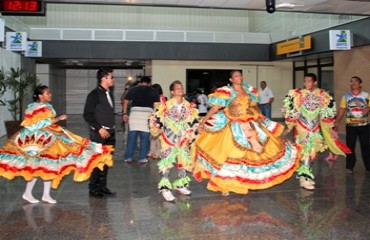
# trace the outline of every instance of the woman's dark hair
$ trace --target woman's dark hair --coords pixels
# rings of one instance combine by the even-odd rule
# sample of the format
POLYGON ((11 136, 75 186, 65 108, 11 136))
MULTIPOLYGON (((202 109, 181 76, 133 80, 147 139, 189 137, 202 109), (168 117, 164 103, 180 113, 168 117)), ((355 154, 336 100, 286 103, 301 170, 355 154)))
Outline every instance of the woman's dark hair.
POLYGON ((40 101, 39 100, 39 95, 42 95, 44 93, 45 89, 48 89, 48 86, 44 85, 39 85, 34 89, 33 98, 34 102, 40 101))
POLYGON ((237 72, 241 73, 242 75, 242 71, 240 70, 232 70, 229 75, 230 75, 230 78, 232 78, 233 74, 237 72))
POLYGON ((153 84, 152 87, 153 88, 161 95, 163 94, 163 92, 162 88, 160 84, 153 84))

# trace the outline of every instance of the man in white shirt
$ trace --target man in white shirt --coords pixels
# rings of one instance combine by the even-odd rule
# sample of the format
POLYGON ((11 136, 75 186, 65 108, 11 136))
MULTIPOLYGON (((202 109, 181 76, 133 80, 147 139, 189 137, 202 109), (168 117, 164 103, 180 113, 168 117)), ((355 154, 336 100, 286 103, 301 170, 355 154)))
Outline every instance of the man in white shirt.
POLYGON ((207 114, 208 110, 208 98, 202 91, 198 90, 197 90, 196 94, 196 98, 199 112, 199 116, 205 116, 207 114))
POLYGON ((262 114, 271 119, 271 111, 272 107, 271 107, 273 100, 274 102, 274 97, 272 91, 268 88, 266 83, 265 81, 261 81, 260 84, 261 89, 260 90, 260 107, 262 114))

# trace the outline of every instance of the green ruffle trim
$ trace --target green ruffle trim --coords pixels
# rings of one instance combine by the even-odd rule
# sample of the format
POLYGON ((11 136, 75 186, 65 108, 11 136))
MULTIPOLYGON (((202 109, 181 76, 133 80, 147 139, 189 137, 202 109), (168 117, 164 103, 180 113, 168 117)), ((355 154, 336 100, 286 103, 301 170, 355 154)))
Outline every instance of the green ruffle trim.
POLYGON ((171 152, 167 157, 160 160, 157 164, 158 167, 160 172, 164 172, 167 168, 168 169, 172 168, 174 163, 178 162, 184 166, 185 167, 191 162, 191 158, 189 153, 185 150, 184 149, 179 147, 174 147, 171 152))
POLYGON ((301 165, 297 171, 298 176, 306 175, 307 176, 311 178, 312 179, 314 179, 314 176, 312 172, 309 167, 302 165, 302 167, 301 165))
POLYGON ((188 185, 191 180, 188 176, 185 177, 174 181, 173 186, 175 188, 179 188, 188 186, 188 185))
POLYGON ((167 189, 171 190, 172 189, 172 185, 168 178, 163 177, 160 181, 158 185, 158 187, 160 190, 167 189))

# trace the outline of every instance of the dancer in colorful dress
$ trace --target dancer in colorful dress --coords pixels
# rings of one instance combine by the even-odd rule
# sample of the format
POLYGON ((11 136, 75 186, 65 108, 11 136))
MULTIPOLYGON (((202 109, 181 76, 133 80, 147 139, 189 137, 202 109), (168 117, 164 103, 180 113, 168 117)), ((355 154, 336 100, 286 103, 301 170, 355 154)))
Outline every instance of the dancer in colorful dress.
POLYGON ((9 138, 3 147, 0 151, 0 175, 10 180, 17 176, 21 176, 28 182, 25 191, 23 195, 23 199, 31 203, 37 203, 40 201, 32 196, 32 191, 38 177, 44 180, 44 187, 42 201, 54 204, 57 201, 50 196, 50 188, 52 187, 56 189, 64 176, 74 171, 74 181, 83 181, 88 180, 92 171, 95 167, 103 168, 104 165, 112 166, 112 147, 95 143, 76 135, 56 123, 67 119, 67 115, 64 114, 57 117, 54 109, 50 103, 52 95, 48 87, 44 85, 40 85, 35 88, 33 97, 35 102, 28 105, 25 117, 21 125, 23 127, 20 131, 9 138))
POLYGON ((151 115, 150 124, 151 134, 154 136, 159 136, 161 144, 161 150, 160 157, 161 159, 158 163, 159 170, 163 175, 163 176, 158 185, 159 189, 166 201, 174 201, 175 198, 170 190, 175 189, 184 195, 190 195, 191 191, 188 189, 190 178, 186 175, 186 171, 190 171, 192 168, 192 162, 190 154, 190 145, 195 136, 198 120, 197 121, 198 113, 195 104, 190 103, 184 99, 184 91, 182 83, 179 81, 174 81, 170 86, 170 91, 172 95, 171 99, 167 101, 162 97, 160 102, 155 104, 155 112, 151 115), (175 166, 178 170, 178 179, 172 182, 169 179, 170 170, 175 166))
POLYGON ((259 97, 257 89, 243 82, 242 72, 235 70, 230 73, 230 85, 219 88, 213 93, 209 95, 209 103, 212 107, 199 125, 200 134, 195 141, 194 164, 193 175, 199 182, 203 179, 209 179, 207 188, 213 191, 220 192, 226 197, 231 191, 240 194, 247 194, 249 190, 265 189, 281 183, 290 178, 298 167, 301 147, 279 137, 284 131, 284 126, 274 122, 262 115, 258 107, 259 97))
POLYGON ((317 87, 317 80, 316 75, 312 73, 307 73, 304 79, 304 89, 296 89, 290 90, 284 101, 284 107, 283 111, 285 116, 285 122, 288 128, 285 134, 287 134, 294 128, 294 133, 295 142, 304 145, 302 153, 301 165, 297 172, 301 187, 310 190, 315 189, 314 175, 310 168, 311 162, 317 158, 317 154, 328 149, 335 155, 341 155, 345 156, 346 146, 335 139, 335 133, 333 129, 335 121, 336 111, 336 105, 334 99, 324 90, 317 87))

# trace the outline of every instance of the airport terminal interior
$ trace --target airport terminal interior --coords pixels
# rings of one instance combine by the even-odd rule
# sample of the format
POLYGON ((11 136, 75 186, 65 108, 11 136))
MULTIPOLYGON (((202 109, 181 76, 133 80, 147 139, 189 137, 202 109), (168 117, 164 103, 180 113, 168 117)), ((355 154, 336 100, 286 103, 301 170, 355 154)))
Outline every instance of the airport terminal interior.
MULTIPOLYGON (((114 154, 114 166, 109 170, 108 187, 117 193, 117 197, 95 198, 89 196, 87 182, 79 183, 73 182, 71 176, 66 177, 57 190, 52 190, 51 194, 58 202, 54 204, 43 203, 33 204, 25 202, 22 198, 26 183, 22 177, 11 181, 0 179, 0 239, 118 239, 127 240, 180 239, 267 239, 271 240, 318 239, 350 239, 363 240, 368 239, 370 219, 370 174, 365 172, 361 158, 359 159, 353 174, 345 174, 345 157, 339 157, 334 164, 324 160, 327 153, 322 154, 313 165, 317 186, 313 192, 300 188, 298 181, 294 176, 282 184, 265 190, 251 191, 246 195, 231 194, 226 197, 206 189, 206 182, 197 183, 193 178, 190 184, 191 196, 175 195, 176 202, 166 202, 158 191, 157 184, 160 179, 157 166, 157 160, 150 160, 147 165, 141 166, 135 162, 131 164, 124 163, 123 130, 117 127, 117 150, 114 154)), ((87 137, 88 129, 81 116, 73 115, 67 122, 67 128, 75 133, 87 137)), ((37 181, 33 195, 37 198, 41 198, 43 188, 42 182, 37 181)))
MULTIPOLYGON (((217 83, 226 84, 229 70, 240 69, 243 73, 244 81, 258 88, 261 81, 266 81, 275 94, 272 119, 283 124, 282 108, 283 100, 289 89, 301 87, 304 74, 311 71, 319 76, 319 85, 330 93, 337 102, 348 89, 351 76, 358 75, 364 79, 363 90, 370 92, 369 78, 370 31, 370 1, 360 0, 64 0, 1 0, 1 5, 0 28, 0 36, 10 32, 27 32, 28 40, 37 41, 42 47, 41 55, 25 56, 25 52, 8 50, 5 41, 0 47, 0 67, 5 72, 12 68, 22 68, 29 72, 34 72, 42 83, 49 86, 53 94, 53 105, 59 115, 65 113, 69 116, 62 126, 81 136, 89 138, 89 126, 84 122, 82 114, 86 96, 96 85, 96 70, 102 67, 114 69, 115 85, 114 90, 116 117, 116 144, 113 157, 114 165, 109 169, 108 186, 117 195, 98 198, 89 195, 88 181, 75 183, 72 175, 65 176, 58 188, 51 191, 51 196, 57 200, 56 204, 26 202, 22 197, 27 182, 21 177, 10 180, 0 177, 0 239, 9 240, 62 240, 87 239, 132 240, 191 240, 195 239, 224 240, 294 240, 298 239, 317 240, 366 240, 370 235, 370 173, 364 168, 359 143, 356 147, 357 162, 352 174, 346 172, 346 157, 340 156, 334 161, 326 161, 328 151, 322 152, 312 164, 316 187, 312 191, 301 188, 295 174, 285 182, 267 189, 252 191, 245 195, 232 193, 228 196, 207 190, 207 181, 197 182, 191 175, 190 197, 175 193, 176 201, 166 202, 156 187, 161 178, 155 158, 144 165, 139 165, 137 149, 132 164, 124 163, 127 133, 122 123, 120 98, 127 82, 134 81, 145 75, 152 77, 153 81, 162 85, 165 95, 169 96, 168 86, 174 80, 180 80, 189 94, 199 89, 208 94, 217 83), (329 30, 349 31, 351 39, 348 50, 332 50, 329 46, 329 30), (285 41, 298 47, 288 53, 278 54, 278 50, 285 41)), ((0 105, 1 124, 12 117, 6 106, 0 105)), ((41 200, 43 185, 40 179, 36 184, 33 195, 41 200)), ((0 125, 0 147, 7 141, 5 127, 0 125)), ((340 140, 345 141, 345 125, 343 120, 339 133, 340 140)), ((12 94, 8 91, 0 95, 0 100, 6 100, 12 94)), ((290 133, 286 138, 293 141, 293 137, 290 133)))

